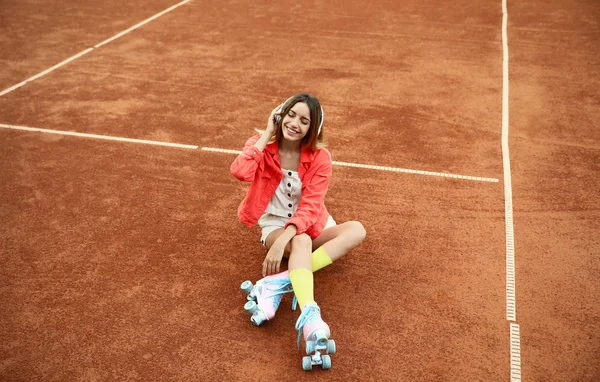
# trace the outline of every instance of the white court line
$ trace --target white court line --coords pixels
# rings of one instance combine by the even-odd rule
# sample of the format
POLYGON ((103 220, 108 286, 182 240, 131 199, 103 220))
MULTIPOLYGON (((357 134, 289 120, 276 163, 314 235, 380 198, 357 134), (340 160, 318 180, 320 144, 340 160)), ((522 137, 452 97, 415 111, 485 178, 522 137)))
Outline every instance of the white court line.
MULTIPOLYGON (((372 165, 360 164, 343 162, 333 161, 333 165, 348 167, 361 168, 381 171, 398 172, 422 175, 426 175, 433 176, 467 180, 487 182, 498 182, 499 180, 495 178, 488 178, 451 174, 427 171, 407 169, 392 167, 372 165)), ((206 147, 202 147, 201 150, 204 151, 233 154, 239 155, 242 151, 206 147)))
POLYGON ((102 42, 95 45, 94 48, 98 48, 124 35, 128 33, 165 14, 190 1, 191 0, 185 0, 181 2, 172 6, 153 16, 135 25, 124 31, 123 31, 116 35, 102 42))
POLYGON ((69 58, 37 74, 19 83, 0 92, 0 97, 22 86, 51 72, 88 53, 134 30, 159 17, 192 0, 185 0, 170 7, 155 15, 112 37, 69 58))
MULTIPOLYGON (((69 136, 106 140, 134 143, 161 146, 189 149, 198 149, 200 146, 165 142, 145 140, 104 135, 92 134, 58 130, 31 127, 5 124, 0 124, 0 128, 25 131, 46 133, 69 136)), ((474 180, 492 182, 498 182, 498 179, 476 177, 426 171, 405 169, 390 167, 340 162, 333 161, 334 165, 394 172, 402 172, 414 174, 446 177, 456 179, 474 180)), ((237 150, 222 149, 206 147, 202 147, 200 151, 223 153, 239 155, 243 151, 237 150)))
POLYGON ((94 48, 89 48, 47 69, 19 83, 15 85, 0 92, 0 97, 24 85, 29 82, 33 81, 38 78, 43 76, 48 73, 76 59, 92 51, 94 48))
POLYGON ((506 244, 507 283, 506 287, 507 309, 507 320, 512 321, 516 321, 515 276, 514 269, 514 233, 511 172, 508 140, 509 128, 509 82, 508 63, 509 59, 507 39, 507 23, 506 0, 503 0, 503 22, 502 27, 503 49, 503 89, 502 112, 502 147, 504 178, 505 204, 506 244))
POLYGON ((520 326, 516 323, 516 285, 514 243, 514 229, 511 172, 508 140, 509 132, 509 69, 508 71, 509 58, 507 28, 507 21, 508 17, 507 8, 507 0, 502 0, 502 10, 503 14, 502 23, 503 61, 503 87, 502 110, 502 147, 504 182, 505 207, 506 245, 506 318, 510 322, 510 377, 512 382, 516 382, 521 381, 520 326))
POLYGON ((510 325, 510 353, 511 375, 511 381, 521 381, 521 363, 520 340, 520 328, 518 324, 512 323, 510 325))
POLYGON ((198 146, 165 142, 145 140, 102 135, 81 133, 48 129, 34 128, 33 127, 9 125, 5 124, 0 124, 0 128, 11 129, 25 131, 39 132, 53 134, 88 138, 133 143, 179 148, 188 149, 198 149, 198 146))

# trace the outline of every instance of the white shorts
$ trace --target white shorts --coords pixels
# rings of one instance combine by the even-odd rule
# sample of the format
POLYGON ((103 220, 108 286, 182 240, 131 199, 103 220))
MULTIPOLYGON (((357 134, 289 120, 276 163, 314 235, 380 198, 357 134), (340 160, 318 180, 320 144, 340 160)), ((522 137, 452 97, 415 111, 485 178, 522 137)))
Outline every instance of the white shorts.
MULTIPOLYGON (((282 217, 274 215, 269 214, 265 214, 259 219, 258 223, 262 230, 261 243, 266 247, 266 242, 268 235, 279 228, 283 228, 289 219, 288 217, 282 217)), ((329 216, 326 225, 324 228, 325 229, 335 226, 337 224, 330 214, 329 216)))

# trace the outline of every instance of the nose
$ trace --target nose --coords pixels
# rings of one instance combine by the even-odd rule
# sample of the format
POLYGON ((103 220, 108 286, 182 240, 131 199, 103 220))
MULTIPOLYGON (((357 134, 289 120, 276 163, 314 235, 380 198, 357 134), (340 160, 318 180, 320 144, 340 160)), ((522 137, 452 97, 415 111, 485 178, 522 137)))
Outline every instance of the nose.
POLYGON ((300 116, 296 116, 293 120, 296 127, 300 126, 301 124, 301 118, 300 116))

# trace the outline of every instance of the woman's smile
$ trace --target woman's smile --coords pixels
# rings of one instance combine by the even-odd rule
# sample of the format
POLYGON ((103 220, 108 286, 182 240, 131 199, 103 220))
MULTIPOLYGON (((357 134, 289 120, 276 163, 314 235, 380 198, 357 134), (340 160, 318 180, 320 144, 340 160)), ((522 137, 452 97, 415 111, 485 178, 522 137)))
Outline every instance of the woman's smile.
POLYGON ((288 125, 287 124, 286 128, 290 136, 293 136, 300 133, 299 129, 296 128, 288 125))
POLYGON ((303 139, 306 135, 309 129, 310 123, 310 111, 307 104, 303 102, 298 102, 291 108, 283 120, 282 127, 284 138, 295 141, 303 139))

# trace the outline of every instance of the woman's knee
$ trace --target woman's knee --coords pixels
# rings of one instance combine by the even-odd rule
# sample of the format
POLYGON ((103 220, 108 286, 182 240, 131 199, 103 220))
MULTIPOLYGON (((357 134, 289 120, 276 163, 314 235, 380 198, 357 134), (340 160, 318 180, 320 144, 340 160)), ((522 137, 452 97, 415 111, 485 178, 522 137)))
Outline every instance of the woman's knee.
POLYGON ((304 233, 303 234, 297 235, 291 240, 292 248, 298 247, 303 248, 307 248, 309 249, 309 251, 312 246, 312 240, 310 236, 304 233))
POLYGON ((363 225, 363 224, 358 221, 349 221, 348 223, 347 221, 348 227, 348 229, 351 233, 353 237, 357 240, 358 244, 359 244, 365 239, 366 235, 366 231, 363 225))

